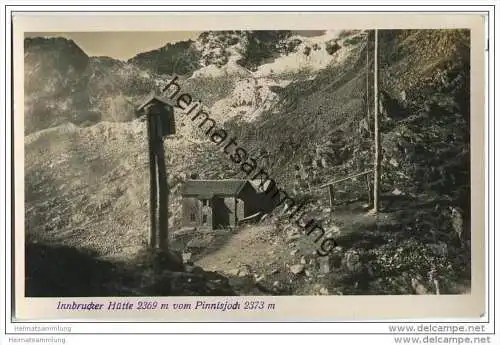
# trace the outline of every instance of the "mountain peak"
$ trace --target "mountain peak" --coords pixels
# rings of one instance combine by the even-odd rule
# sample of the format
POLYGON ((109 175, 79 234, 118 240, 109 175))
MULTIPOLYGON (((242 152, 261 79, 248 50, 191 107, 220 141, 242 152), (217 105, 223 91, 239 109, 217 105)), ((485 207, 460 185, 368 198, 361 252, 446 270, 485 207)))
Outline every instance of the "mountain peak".
POLYGON ((85 52, 71 39, 63 38, 65 37, 27 37, 24 41, 24 45, 25 53, 33 50, 40 51, 45 51, 52 50, 56 52, 66 53, 70 52, 74 54, 87 56, 85 52))

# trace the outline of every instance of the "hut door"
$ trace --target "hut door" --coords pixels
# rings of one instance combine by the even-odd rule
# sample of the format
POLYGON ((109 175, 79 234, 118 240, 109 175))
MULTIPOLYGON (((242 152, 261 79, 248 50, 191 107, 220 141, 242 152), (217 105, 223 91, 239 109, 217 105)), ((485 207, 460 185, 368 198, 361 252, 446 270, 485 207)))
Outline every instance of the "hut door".
POLYGON ((224 198, 220 197, 214 197, 212 200, 212 224, 214 229, 221 228, 227 228, 230 224, 230 214, 231 210, 228 207, 224 201, 224 198))

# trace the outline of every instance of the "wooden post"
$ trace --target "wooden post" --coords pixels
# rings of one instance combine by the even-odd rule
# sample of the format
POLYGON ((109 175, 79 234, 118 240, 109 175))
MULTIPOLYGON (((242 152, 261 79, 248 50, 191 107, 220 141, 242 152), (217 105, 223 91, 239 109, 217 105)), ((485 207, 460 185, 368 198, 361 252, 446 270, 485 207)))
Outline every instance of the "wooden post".
POLYGON ((334 202, 334 188, 332 184, 331 184, 329 185, 328 186, 329 195, 330 207, 333 212, 334 202))
MULTIPOLYGON (((368 104, 369 104, 369 77, 369 48, 370 46, 369 35, 367 40, 366 55, 366 97, 367 117, 367 124, 370 124, 370 108, 368 104)), ((371 134, 371 127, 372 126, 368 125, 368 130, 371 134)))
POLYGON ((372 212, 376 214, 379 210, 380 182, 380 144, 379 127, 379 123, 378 84, 378 31, 379 30, 375 29, 375 33, 374 58, 374 145, 375 149, 374 166, 374 184, 373 188, 374 192, 373 197, 373 207, 372 212))
MULTIPOLYGON (((369 70, 369 60, 370 42, 369 35, 367 39, 366 54, 366 102, 367 116, 366 120, 368 125, 368 131, 371 137, 372 132, 370 122, 371 124, 370 117, 370 109, 369 102, 370 98, 369 89, 369 81, 370 77, 369 70)), ((370 208, 372 205, 372 195, 371 180, 369 175, 365 175, 365 179, 367 190, 368 200, 368 204, 370 208)), ((366 161, 363 162, 366 163, 366 161)))
POLYGON ((367 188, 368 200, 368 202, 369 208, 372 204, 372 196, 371 179, 369 175, 365 175, 365 180, 367 188))
POLYGON ((168 206, 168 190, 167 171, 165 163, 165 155, 163 143, 163 137, 175 134, 175 121, 173 111, 173 107, 165 100, 157 96, 152 96, 137 109, 139 116, 145 113, 147 121, 150 173, 150 216, 151 228, 149 234, 149 247, 152 249, 160 249, 164 251, 168 251, 169 242, 168 231, 168 221, 169 217, 168 206))
POLYGON ((156 144, 156 150, 158 171, 159 199, 159 248, 164 251, 168 250, 168 212, 169 214, 168 205, 168 189, 167 174, 165 162, 165 157, 161 126, 161 122, 159 118, 160 114, 154 114, 155 120, 157 125, 156 144))
POLYGON ((151 109, 150 108, 146 110, 148 137, 149 158, 150 172, 150 220, 151 226, 149 234, 149 247, 152 249, 156 248, 157 240, 156 242, 157 230, 157 209, 157 178, 156 165, 155 142, 154 138, 156 133, 155 122, 153 118, 150 113, 151 109))

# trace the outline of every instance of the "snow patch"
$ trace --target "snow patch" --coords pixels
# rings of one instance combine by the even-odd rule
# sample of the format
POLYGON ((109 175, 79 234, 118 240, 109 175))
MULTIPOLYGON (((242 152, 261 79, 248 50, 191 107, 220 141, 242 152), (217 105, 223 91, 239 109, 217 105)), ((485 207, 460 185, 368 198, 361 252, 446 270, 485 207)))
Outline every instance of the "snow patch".
POLYGON ((216 65, 209 65, 196 70, 193 74, 189 79, 204 78, 214 78, 234 76, 240 76, 244 77, 248 76, 252 73, 245 68, 237 64, 234 60, 230 60, 227 64, 221 67, 217 67, 216 65))
POLYGON ((324 35, 313 37, 294 36, 289 39, 299 39, 303 42, 298 45, 295 52, 288 55, 282 56, 270 63, 261 65, 253 75, 261 77, 293 73, 312 73, 317 72, 325 68, 329 65, 335 62, 339 62, 344 59, 338 57, 348 54, 346 51, 351 49, 342 46, 337 52, 330 54, 327 50, 327 46, 328 42, 335 40, 340 43, 344 40, 338 38, 342 30, 334 30, 332 31, 327 31, 324 35))
POLYGON ((239 80, 236 82, 236 86, 231 94, 215 103, 211 108, 211 112, 218 121, 224 122, 237 116, 240 120, 250 122, 255 120, 265 112, 269 111, 278 99, 278 95, 271 91, 270 86, 277 86, 284 87, 291 82, 288 80, 275 81, 264 78, 256 78, 252 77, 239 80))

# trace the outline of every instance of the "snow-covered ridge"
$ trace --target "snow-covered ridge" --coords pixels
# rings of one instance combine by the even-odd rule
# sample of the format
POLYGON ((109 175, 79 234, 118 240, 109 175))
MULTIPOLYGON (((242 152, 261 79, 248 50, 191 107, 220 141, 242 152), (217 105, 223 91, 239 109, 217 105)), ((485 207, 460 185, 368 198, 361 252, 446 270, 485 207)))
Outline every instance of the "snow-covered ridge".
MULTIPOLYGON (((219 79, 230 86, 227 94, 222 94, 209 109, 212 118, 221 124, 233 118, 239 121, 252 122, 265 113, 270 114, 279 110, 280 97, 277 90, 285 87, 297 80, 314 79, 321 70, 333 64, 342 64, 356 44, 349 44, 349 40, 364 33, 357 31, 346 34, 342 30, 325 31, 321 36, 308 37, 297 35, 290 36, 283 44, 288 44, 289 49, 287 53, 277 57, 271 62, 258 66, 253 72, 240 64, 247 46, 247 32, 208 32, 203 35, 203 40, 198 40, 194 43, 207 60, 203 62, 215 61, 195 71, 187 80, 193 85, 197 85, 197 80, 212 79, 219 79), (217 61, 225 61, 221 65, 217 61)), ((193 134, 194 129, 188 121, 179 124, 179 132, 185 135, 193 134)), ((206 92, 211 93, 216 91, 209 89, 205 90, 203 85, 197 96, 203 101, 203 96, 206 92)), ((169 80, 155 80, 157 87, 166 84, 169 80)))
POLYGON ((316 73, 333 63, 342 62, 344 57, 349 54, 353 45, 345 45, 346 41, 356 36, 363 35, 362 31, 354 31, 346 35, 344 30, 330 30, 319 36, 307 37, 299 35, 289 36, 281 45, 288 47, 282 55, 277 57, 272 61, 261 65, 253 72, 237 63, 243 59, 243 54, 248 48, 248 38, 246 32, 228 33, 209 32, 204 34, 202 39, 196 41, 195 45, 198 50, 202 52, 202 57, 200 63, 204 67, 194 72, 191 78, 214 78, 228 76, 234 76, 246 78, 251 77, 276 77, 282 74, 299 73, 316 73))
MULTIPOLYGON (((225 48, 224 55, 227 62, 222 66, 211 64, 196 71, 189 79, 208 78, 233 78, 234 86, 231 93, 216 102, 210 109, 213 117, 222 123, 235 117, 242 121, 253 121, 265 112, 269 112, 280 100, 278 95, 272 91, 273 87, 285 87, 297 79, 314 79, 319 71, 333 64, 342 64, 356 45, 345 42, 364 33, 355 31, 346 35, 342 30, 332 30, 319 36, 309 37, 294 35, 288 38, 286 44, 290 43, 293 48, 288 54, 283 54, 274 59, 274 61, 260 65, 254 72, 238 64, 245 47, 245 40, 239 36, 238 42, 225 48)), ((210 33, 204 38, 210 42, 204 48, 217 47, 217 52, 221 54, 220 41, 216 33, 210 33)))
POLYGON ((260 77, 283 74, 304 72, 311 73, 317 72, 325 68, 335 62, 342 62, 342 57, 351 50, 343 45, 344 41, 349 37, 339 38, 342 30, 336 30, 332 31, 326 31, 324 35, 312 37, 294 36, 289 39, 302 41, 296 48, 295 52, 290 54, 281 56, 270 63, 264 64, 260 66, 254 75, 260 77))

